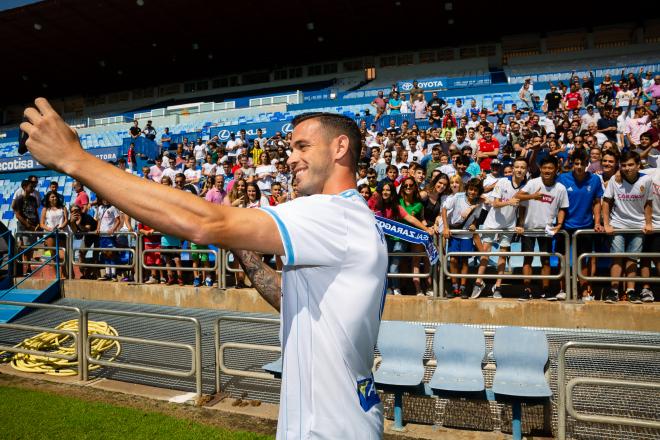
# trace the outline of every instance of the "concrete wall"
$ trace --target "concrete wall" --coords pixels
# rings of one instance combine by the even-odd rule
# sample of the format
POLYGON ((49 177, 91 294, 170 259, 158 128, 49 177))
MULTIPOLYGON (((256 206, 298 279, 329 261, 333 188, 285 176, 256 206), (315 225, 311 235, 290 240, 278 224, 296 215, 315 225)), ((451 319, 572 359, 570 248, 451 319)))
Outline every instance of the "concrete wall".
MULTIPOLYGON (((660 303, 636 305, 626 303, 608 304, 600 302, 583 303, 535 301, 523 303, 510 299, 498 300, 490 299, 468 300, 437 300, 414 296, 388 296, 382 319, 427 322, 464 323, 565 328, 585 328, 660 332, 660 303)), ((191 308, 204 308, 276 314, 275 310, 253 289, 231 289, 201 288, 152 285, 138 285, 80 280, 66 280, 63 287, 63 296, 73 298, 104 301, 121 301, 191 308)), ((49 280, 27 280, 28 287, 45 287, 49 280)))

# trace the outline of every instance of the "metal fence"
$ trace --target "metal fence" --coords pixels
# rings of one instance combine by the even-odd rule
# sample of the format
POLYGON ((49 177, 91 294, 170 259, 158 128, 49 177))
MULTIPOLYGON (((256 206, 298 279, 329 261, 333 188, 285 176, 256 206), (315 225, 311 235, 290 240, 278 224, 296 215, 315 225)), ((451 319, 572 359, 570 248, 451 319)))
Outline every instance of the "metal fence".
POLYGON ((83 341, 85 355, 81 359, 83 375, 82 380, 88 381, 88 364, 93 364, 120 369, 124 369, 143 373, 158 374, 175 377, 195 377, 196 401, 200 401, 202 394, 202 354, 201 350, 202 336, 201 326, 199 320, 193 317, 135 312, 99 309, 82 310, 82 327, 79 334, 85 335, 83 341), (195 345, 167 341, 132 337, 94 334, 87 336, 87 331, 90 314, 110 315, 144 319, 157 319, 192 323, 195 334, 195 345), (169 369, 136 364, 132 364, 115 361, 108 361, 94 358, 90 352, 90 342, 94 339, 102 339, 132 344, 145 344, 155 346, 188 350, 191 355, 191 367, 186 371, 175 369, 169 369))
MULTIPOLYGON (((388 278, 408 279, 417 278, 431 278, 434 298, 445 298, 445 285, 448 277, 475 279, 490 279, 505 278, 509 280, 529 279, 534 280, 547 279, 551 280, 564 279, 565 289, 569 300, 578 300, 578 281, 592 282, 619 281, 629 280, 624 277, 613 278, 608 276, 587 276, 580 273, 586 258, 624 257, 636 259, 641 257, 652 258, 660 257, 658 252, 634 254, 616 254, 601 252, 590 252, 577 255, 577 241, 588 236, 610 237, 608 235, 590 230, 577 230, 571 238, 566 231, 561 230, 553 237, 547 236, 543 230, 525 231, 525 236, 554 238, 563 241, 565 252, 561 254, 556 252, 478 252, 446 252, 439 244, 439 237, 434 238, 439 251, 441 264, 432 265, 423 273, 406 272, 388 273, 388 278), (525 275, 508 273, 501 275, 490 273, 479 275, 475 272, 466 274, 452 273, 448 267, 447 260, 452 257, 485 257, 557 257, 560 262, 559 270, 550 275, 525 275)), ((216 275, 219 288, 227 288, 227 274, 243 272, 241 268, 231 268, 229 260, 231 252, 227 250, 179 248, 175 249, 144 249, 143 236, 133 232, 119 232, 114 235, 129 237, 136 244, 128 247, 74 247, 74 241, 90 236, 101 237, 95 233, 72 233, 60 231, 64 238, 64 263, 68 270, 67 277, 73 277, 73 267, 112 268, 134 271, 138 283, 143 281, 145 270, 165 270, 165 266, 151 266, 144 263, 144 256, 149 253, 172 254, 194 253, 214 255, 211 267, 172 267, 171 270, 211 272, 216 275), (126 251, 130 256, 127 263, 73 261, 76 251, 86 254, 91 252, 95 255, 104 251, 119 253, 126 251)), ((473 232, 462 230, 451 230, 452 236, 479 235, 514 234, 513 230, 477 230, 473 232)), ((426 252, 394 252, 387 254, 391 257, 412 258, 426 258, 426 252)), ((615 230, 615 234, 642 234, 642 230, 632 229, 615 230)), ((635 282, 659 282, 660 278, 651 276, 644 278, 637 276, 635 282)), ((46 232, 18 232, 17 236, 33 235, 44 236, 46 232)), ((41 245, 37 250, 48 250, 54 248, 41 245)), ((48 265, 54 265, 58 262, 54 261, 48 265)), ((31 261, 32 265, 40 261, 31 261)), ((19 244, 18 249, 25 248, 19 244)))
POLYGON ((581 376, 574 377, 567 381, 566 368, 566 354, 569 350, 590 349, 630 352, 649 352, 660 353, 660 346, 654 345, 620 344, 616 343, 568 342, 560 348, 558 359, 558 386, 559 390, 558 427, 558 439, 566 440, 567 414, 577 421, 610 425, 619 425, 660 430, 660 420, 648 420, 637 418, 580 413, 574 408, 573 399, 573 391, 575 387, 583 385, 645 389, 660 394, 660 383, 653 381, 639 381, 581 376))

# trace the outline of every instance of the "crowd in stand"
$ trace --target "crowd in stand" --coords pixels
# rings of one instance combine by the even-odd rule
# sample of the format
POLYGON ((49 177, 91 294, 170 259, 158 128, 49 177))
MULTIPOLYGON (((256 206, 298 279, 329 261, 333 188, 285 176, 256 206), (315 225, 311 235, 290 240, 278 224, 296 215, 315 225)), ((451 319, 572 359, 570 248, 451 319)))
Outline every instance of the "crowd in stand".
MULTIPOLYGON (((592 229, 603 235, 578 239, 578 254, 595 251, 630 254, 612 259, 609 276, 630 278, 624 283, 612 282, 602 298, 611 303, 624 298, 634 303, 653 302, 652 283, 635 283, 635 276, 658 276, 659 258, 635 258, 636 253, 659 252, 660 208, 659 136, 660 76, 643 71, 622 75, 618 82, 607 76, 597 85, 593 76, 574 77, 567 83, 549 84, 551 90, 542 98, 534 94, 534 85, 529 79, 520 87, 519 102, 506 109, 499 103, 494 109, 480 108, 476 101, 451 105, 436 92, 426 92, 416 83, 406 96, 394 87, 377 95, 372 104, 376 114, 372 125, 359 121, 363 142, 357 178, 358 190, 374 213, 436 234, 446 252, 509 251, 513 243, 520 240, 522 251, 567 252, 557 233, 564 230, 570 237, 579 229, 592 229), (617 232, 623 229, 635 229, 635 233, 617 232)), ((291 135, 278 132, 268 138, 260 129, 252 139, 242 129, 223 143, 216 137, 173 143, 167 128, 160 138, 162 152, 153 165, 136 170, 135 154, 129 151, 128 160, 120 159, 118 166, 153 181, 204 197, 208 202, 243 208, 258 208, 287 202, 299 196, 286 163, 291 135)), ((144 243, 146 264, 157 268, 146 271, 146 283, 184 284, 179 254, 158 251, 178 249, 183 245, 177 238, 159 234, 148 225, 137 224, 103 201, 89 197, 76 182, 76 199, 69 211, 51 191, 43 197, 46 204, 39 219, 40 195, 34 191, 35 182, 25 180, 12 206, 19 221, 19 230, 46 230, 68 227, 74 232, 95 232, 99 235, 78 236, 89 247, 127 247, 112 235, 119 231, 137 231, 144 243)), ((404 270, 421 275, 411 281, 416 295, 432 294, 431 280, 422 276, 431 265, 425 257, 401 258, 396 253, 423 251, 419 246, 387 236, 391 274, 404 270)), ((450 280, 447 297, 477 298, 484 294, 501 299, 502 278, 487 289, 485 280, 478 277, 468 290, 468 279, 458 276, 450 280)), ((538 298, 563 301, 566 297, 563 281, 553 288, 547 278, 536 285, 526 278, 519 300, 538 298)), ((214 285, 207 247, 190 243, 194 272, 193 285, 214 285)), ((472 270, 483 276, 488 269, 489 257, 471 258, 455 256, 448 261, 452 274, 465 274, 472 270)), ((109 265, 101 279, 132 280, 130 272, 120 273, 109 265)), ((578 296, 587 301, 595 299, 593 286, 580 280, 578 296)), ((150 121, 143 131, 136 124, 129 130, 132 137, 157 135, 150 121)), ((94 257, 102 264, 117 264, 120 253, 104 252, 94 257)), ((403 293, 398 278, 390 278, 387 292, 396 295, 403 293)), ((593 258, 582 268, 585 276, 594 275, 599 267, 593 258)), ((550 257, 542 256, 540 274, 551 275, 550 257)), ((522 274, 532 275, 532 257, 524 256, 522 274)), ((495 269, 504 276, 508 258, 500 256, 495 269)), ((244 277, 237 273, 236 285, 244 286, 244 277)), ((95 270, 86 269, 82 277, 92 277, 95 270)))

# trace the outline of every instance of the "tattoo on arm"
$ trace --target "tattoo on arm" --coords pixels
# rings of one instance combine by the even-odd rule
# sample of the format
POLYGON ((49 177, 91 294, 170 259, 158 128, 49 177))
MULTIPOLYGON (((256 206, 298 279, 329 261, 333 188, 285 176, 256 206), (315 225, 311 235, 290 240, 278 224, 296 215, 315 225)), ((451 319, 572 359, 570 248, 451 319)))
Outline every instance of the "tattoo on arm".
POLYGON ((263 298, 277 310, 280 311, 281 289, 281 278, 279 274, 262 260, 261 256, 251 251, 237 250, 230 250, 238 260, 241 267, 251 281, 253 285, 263 298))

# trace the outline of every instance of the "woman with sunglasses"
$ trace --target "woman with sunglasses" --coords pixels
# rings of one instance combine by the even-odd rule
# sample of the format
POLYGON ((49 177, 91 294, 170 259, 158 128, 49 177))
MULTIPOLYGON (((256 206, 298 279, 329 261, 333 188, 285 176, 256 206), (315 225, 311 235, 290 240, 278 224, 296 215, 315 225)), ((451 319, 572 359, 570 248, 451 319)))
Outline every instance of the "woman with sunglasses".
MULTIPOLYGON (((426 231, 427 229, 417 218, 409 214, 401 205, 394 184, 388 182, 380 186, 368 201, 369 208, 377 215, 391 220, 408 223, 413 226, 426 231)), ((403 252, 407 252, 410 248, 409 243, 401 240, 397 238, 387 235, 385 236, 389 254, 403 252)), ((400 282, 398 278, 388 278, 387 294, 401 295, 400 282)), ((388 272, 392 274, 398 274, 401 258, 393 255, 389 255, 388 260, 388 272)))

